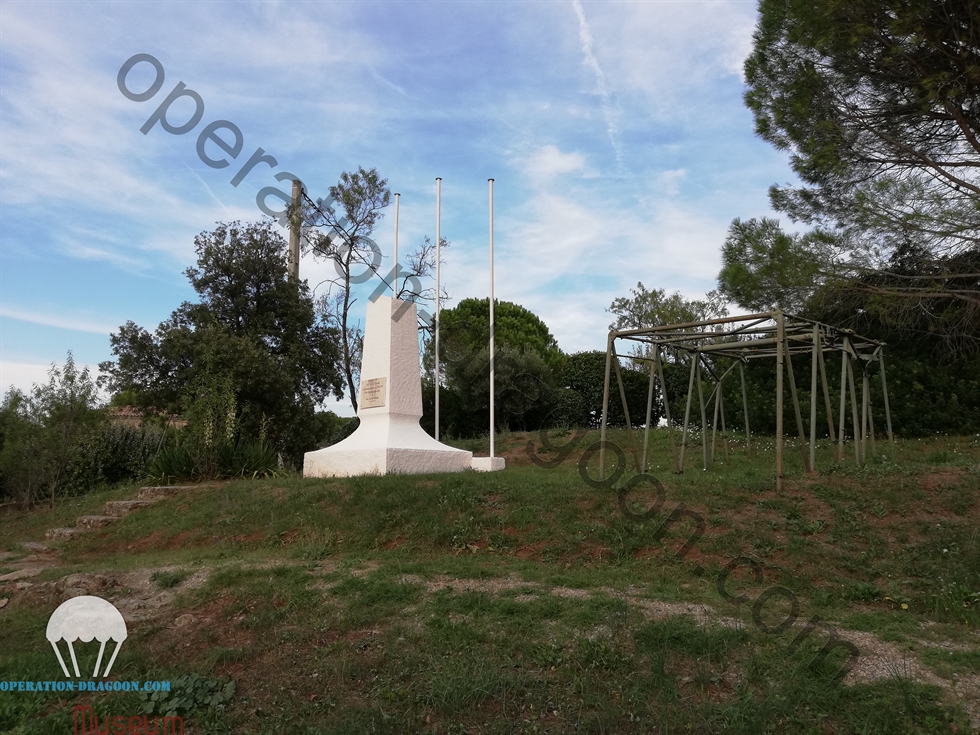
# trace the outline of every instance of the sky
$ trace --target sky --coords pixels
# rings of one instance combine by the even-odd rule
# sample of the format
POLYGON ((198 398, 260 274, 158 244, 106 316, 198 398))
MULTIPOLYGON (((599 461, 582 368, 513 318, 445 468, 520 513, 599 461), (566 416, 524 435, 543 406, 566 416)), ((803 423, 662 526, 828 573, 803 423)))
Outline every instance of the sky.
MULTIPOLYGON (((442 177, 443 286, 453 303, 489 295, 488 178, 494 178, 495 298, 520 304, 541 317, 566 353, 605 348, 612 301, 640 283, 697 299, 715 287, 725 235, 733 218, 773 216, 766 191, 771 184, 795 181, 786 156, 754 135, 742 70, 757 18, 756 0, 648 2, 539 1, 259 2, 56 2, 3 0, 0 17, 0 392, 46 382, 48 369, 68 356, 97 375, 99 362, 113 359, 109 336, 130 320, 152 331, 182 303, 197 297, 183 271, 195 264, 194 237, 222 222, 262 219, 256 199, 263 190, 269 211, 283 208, 270 186, 289 194, 289 178, 299 176, 312 198, 325 197, 344 171, 375 168, 400 195, 399 248, 404 253, 435 234, 435 178, 442 177), (236 127, 243 141, 237 157, 201 132, 219 120, 212 130, 233 150, 236 127), (241 173, 256 152, 270 158, 241 173)), ((306 254, 299 269, 318 297, 326 294, 333 267, 306 254)), ((391 206, 373 233, 390 271, 395 222, 391 206)), ((371 281, 354 306, 355 319, 363 321, 371 281)), ((348 399, 324 407, 352 416, 348 399)))

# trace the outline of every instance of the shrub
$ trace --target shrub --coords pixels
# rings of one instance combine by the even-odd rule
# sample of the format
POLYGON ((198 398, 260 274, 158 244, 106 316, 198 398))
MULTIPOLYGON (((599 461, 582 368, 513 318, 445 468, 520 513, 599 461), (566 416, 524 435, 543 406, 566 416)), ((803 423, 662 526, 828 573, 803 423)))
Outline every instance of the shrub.
POLYGON ((102 485, 110 485, 124 481, 137 479, 144 475, 149 463, 161 446, 162 433, 156 429, 106 425, 97 432, 81 442, 69 468, 64 493, 70 495, 82 494, 102 485))
POLYGON ((171 443, 161 448, 148 464, 144 477, 151 481, 167 483, 180 480, 188 481, 237 478, 274 477, 281 473, 278 454, 275 448, 261 439, 218 440, 209 447, 201 446, 201 438, 189 433, 182 433, 171 443))
POLYGON ((8 391, 0 408, 2 418, 3 444, 0 450, 0 473, 3 491, 29 508, 44 495, 52 500, 64 493, 69 484, 70 470, 82 444, 105 423, 105 416, 98 404, 97 390, 87 368, 77 371, 70 351, 64 367, 51 366, 48 383, 41 386, 34 384, 30 396, 14 388, 8 391))

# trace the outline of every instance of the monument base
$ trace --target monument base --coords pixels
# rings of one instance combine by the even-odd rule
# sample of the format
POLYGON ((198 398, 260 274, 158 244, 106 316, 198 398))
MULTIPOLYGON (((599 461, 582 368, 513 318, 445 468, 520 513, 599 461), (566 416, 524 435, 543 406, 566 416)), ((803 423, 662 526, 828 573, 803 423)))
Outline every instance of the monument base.
POLYGON ((505 458, 497 456, 493 457, 472 457, 471 464, 472 469, 485 472, 494 471, 499 471, 505 469, 505 458))
MULTIPOLYGON (((361 371, 360 398, 358 402, 359 425, 352 435, 335 445, 304 454, 303 477, 345 477, 361 475, 411 474, 457 472, 471 468, 482 469, 483 461, 474 466, 472 453, 443 444, 430 437, 419 425, 422 409, 417 313, 415 304, 381 296, 368 304, 361 371)), ((503 469, 503 458, 495 458, 485 469, 503 469)))
POLYGON ((356 431, 348 438, 334 445, 304 455, 303 477, 336 477, 372 474, 419 474, 433 472, 456 472, 471 468, 472 452, 457 449, 437 442, 420 427, 417 416, 384 414, 363 417, 356 431))

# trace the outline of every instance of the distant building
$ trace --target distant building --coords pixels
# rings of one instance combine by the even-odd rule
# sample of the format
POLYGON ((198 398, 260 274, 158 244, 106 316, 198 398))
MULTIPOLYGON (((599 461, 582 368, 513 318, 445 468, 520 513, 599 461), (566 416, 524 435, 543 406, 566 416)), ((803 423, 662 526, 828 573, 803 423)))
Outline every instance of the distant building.
MULTIPOLYGON (((120 407, 110 407, 107 412, 110 421, 113 425, 139 428, 146 417, 152 415, 163 416, 167 416, 167 414, 150 410, 146 410, 131 406, 124 406, 120 407)), ((169 416, 171 426, 178 428, 186 426, 188 422, 178 415, 174 414, 169 416)))

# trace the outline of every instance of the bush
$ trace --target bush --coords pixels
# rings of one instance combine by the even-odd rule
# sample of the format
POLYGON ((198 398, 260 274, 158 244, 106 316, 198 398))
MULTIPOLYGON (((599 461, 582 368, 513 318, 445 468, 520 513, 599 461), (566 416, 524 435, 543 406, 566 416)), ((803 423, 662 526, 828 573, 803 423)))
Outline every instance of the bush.
POLYGON ((238 478, 275 477, 281 473, 278 454, 275 448, 261 439, 218 440, 210 446, 204 446, 197 435, 182 432, 174 441, 160 450, 148 464, 145 474, 147 480, 166 483, 181 480, 189 481, 238 478))
POLYGON ((106 425, 80 443, 68 470, 64 491, 65 495, 78 495, 103 485, 111 485, 119 482, 138 479, 144 475, 150 462, 161 446, 162 433, 156 429, 106 425))
POLYGON ((105 413, 100 410, 96 388, 87 368, 78 372, 70 352, 63 368, 51 365, 48 383, 42 386, 34 385, 29 396, 14 388, 8 391, 0 408, 3 444, 0 450, 0 474, 3 492, 28 508, 43 497, 52 499, 65 493, 70 484, 70 469, 75 462, 81 446, 105 424, 105 413))

